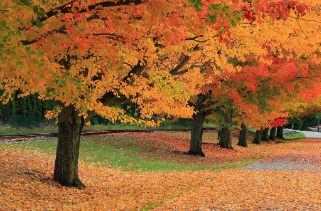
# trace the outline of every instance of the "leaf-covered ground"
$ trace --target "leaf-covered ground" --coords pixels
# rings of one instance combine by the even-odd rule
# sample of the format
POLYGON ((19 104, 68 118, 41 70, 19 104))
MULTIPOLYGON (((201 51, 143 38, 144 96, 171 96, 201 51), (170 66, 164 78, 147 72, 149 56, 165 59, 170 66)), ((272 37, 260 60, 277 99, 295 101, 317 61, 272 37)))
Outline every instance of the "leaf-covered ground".
MULTIPOLYGON (((13 144, 1 144, 0 149, 0 210, 154 210, 280 210, 321 210, 321 168, 284 170, 244 170, 240 164, 238 169, 230 169, 182 171, 128 171, 112 168, 107 165, 97 166, 94 160, 81 160, 79 173, 82 180, 87 186, 84 190, 63 187, 52 180, 54 163, 54 154, 41 148, 21 145, 17 147, 13 144)), ((174 151, 188 151, 188 133, 147 133, 145 134, 124 134, 123 137, 133 136, 133 138, 124 143, 120 141, 125 139, 120 136, 111 143, 100 141, 102 146, 105 144, 112 145, 116 148, 126 150, 129 146, 134 147, 141 144, 146 146, 135 152, 140 156, 153 160, 167 162, 171 161, 180 164, 190 162, 201 166, 228 161, 232 163, 251 161, 258 156, 263 157, 255 163, 266 163, 273 164, 283 162, 307 165, 320 166, 321 150, 321 140, 306 139, 277 144, 270 142, 259 146, 250 144, 248 149, 234 146, 235 150, 225 150, 218 147, 213 133, 205 133, 204 153, 208 156, 204 158, 189 156, 174 151)), ((96 137, 94 141, 103 140, 103 137, 96 137)), ((86 156, 87 151, 83 151, 81 157, 86 156)))

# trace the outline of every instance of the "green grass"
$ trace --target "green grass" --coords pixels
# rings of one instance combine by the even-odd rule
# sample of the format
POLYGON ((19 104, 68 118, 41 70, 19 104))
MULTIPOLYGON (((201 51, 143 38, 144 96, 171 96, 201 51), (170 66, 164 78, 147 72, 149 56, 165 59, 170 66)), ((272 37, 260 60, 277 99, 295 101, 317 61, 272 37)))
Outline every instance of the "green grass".
MULTIPOLYGON (((135 136, 127 136, 125 137, 87 137, 81 139, 80 156, 80 161, 83 162, 92 163, 101 166, 105 166, 105 165, 122 170, 139 171, 166 171, 205 170, 234 169, 242 168, 256 161, 262 157, 255 157, 239 162, 227 163, 216 163, 212 161, 201 162, 206 158, 195 157, 195 163, 182 163, 186 155, 179 155, 180 157, 174 156, 167 145, 155 145, 153 140, 144 140, 134 141, 135 136), (148 156, 142 156, 141 152, 150 155, 148 156), (159 148, 163 149, 165 150, 159 150, 159 148)), ((43 141, 21 142, 6 144, 9 148, 24 148, 54 156, 56 152, 57 140, 47 140, 43 141)))
MULTIPOLYGON (((188 124, 184 125, 180 125, 176 123, 166 122, 164 122, 160 127, 146 128, 140 126, 128 124, 119 124, 119 123, 104 125, 92 125, 84 126, 83 131, 93 131, 100 130, 119 129, 131 129, 135 130, 140 129, 189 129, 192 127, 188 124)), ((17 127, 6 125, 0 125, 0 134, 15 134, 19 135, 26 134, 50 133, 57 133, 59 128, 55 125, 43 125, 37 128, 29 128, 17 127)), ((215 127, 215 125, 211 124, 204 124, 204 127, 215 127)))
POLYGON ((305 137, 304 133, 296 133, 298 134, 294 134, 284 135, 284 139, 289 140, 302 139, 306 138, 305 137))
MULTIPOLYGON (((137 146, 135 142, 130 142, 131 136, 118 138, 110 137, 96 137, 82 138, 80 150, 80 155, 81 161, 101 165, 107 165, 111 167, 124 170, 145 171, 170 171, 199 170, 206 169, 208 166, 200 165, 193 165, 183 164, 161 160, 159 161, 147 158, 140 155, 139 153, 143 151, 154 151, 155 149, 147 145, 143 146, 137 146)), ((56 151, 57 141, 49 140, 44 141, 24 142, 9 144, 8 147, 19 148, 25 147, 40 152, 51 155, 54 155, 56 151)))
POLYGON ((0 134, 15 134, 19 135, 26 134, 32 134, 45 133, 49 133, 58 132, 58 130, 57 126, 53 125, 47 126, 41 126, 38 128, 29 128, 15 127, 7 125, 0 125, 0 134))

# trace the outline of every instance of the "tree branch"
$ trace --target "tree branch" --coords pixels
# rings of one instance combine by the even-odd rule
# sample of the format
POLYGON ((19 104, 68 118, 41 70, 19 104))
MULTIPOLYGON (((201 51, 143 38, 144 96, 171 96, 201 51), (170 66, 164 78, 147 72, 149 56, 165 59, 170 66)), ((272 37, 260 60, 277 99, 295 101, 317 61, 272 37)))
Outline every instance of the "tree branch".
MULTIPOLYGON (((107 7, 124 6, 128 6, 132 4, 134 5, 138 5, 143 3, 146 1, 140 0, 120 0, 116 2, 107 1, 101 2, 91 5, 87 6, 88 10, 86 9, 82 9, 77 13, 82 13, 94 10, 95 9, 98 7, 107 8, 107 7)), ((61 6, 46 12, 46 16, 39 19, 41 23, 42 22, 43 22, 54 16, 59 14, 63 14, 72 13, 70 9, 71 9, 71 6, 70 5, 79 0, 73 0, 61 6)), ((36 25, 36 21, 31 24, 36 25)))

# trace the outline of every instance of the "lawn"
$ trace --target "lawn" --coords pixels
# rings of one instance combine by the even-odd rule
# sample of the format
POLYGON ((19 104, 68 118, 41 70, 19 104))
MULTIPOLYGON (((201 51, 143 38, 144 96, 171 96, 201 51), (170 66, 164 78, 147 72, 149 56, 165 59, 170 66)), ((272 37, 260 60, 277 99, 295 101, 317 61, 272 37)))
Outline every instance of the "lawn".
MULTIPOLYGON (((117 123, 111 123, 106 125, 102 124, 98 124, 86 125, 84 126, 83 131, 91 131, 104 130, 119 129, 123 130, 128 129, 133 129, 137 130, 142 129, 142 130, 147 129, 190 129, 192 125, 187 123, 183 124, 179 124, 175 122, 163 122, 161 126, 157 127, 151 127, 145 128, 140 126, 134 125, 127 123, 121 123, 115 122, 117 123)), ((5 124, 3 125, 0 124, 0 134, 27 134, 48 133, 57 133, 58 129, 57 125, 53 124, 43 124, 38 127, 17 127, 5 124)), ((208 123, 204 123, 204 127, 211 128, 215 128, 215 125, 213 124, 208 123)))
MULTIPOLYGON (((321 141, 313 139, 290 140, 285 143, 264 142, 260 145, 249 144, 248 148, 236 146, 238 131, 234 130, 232 139, 234 150, 221 149, 218 145, 217 135, 216 131, 205 132, 203 149, 206 157, 197 157, 186 155, 189 145, 189 132, 181 132, 124 133, 82 138, 81 142, 79 172, 82 181, 88 186, 82 190, 61 186, 52 180, 56 144, 56 140, 52 140, 4 144, 0 144, 0 210, 207 210, 254 210, 281 209, 316 210, 321 209, 320 193, 321 183, 320 171, 244 170, 243 167, 255 162, 273 162, 281 160, 285 162, 307 163, 319 165, 321 161, 321 141)), ((249 142, 254 137, 250 133, 249 142)))

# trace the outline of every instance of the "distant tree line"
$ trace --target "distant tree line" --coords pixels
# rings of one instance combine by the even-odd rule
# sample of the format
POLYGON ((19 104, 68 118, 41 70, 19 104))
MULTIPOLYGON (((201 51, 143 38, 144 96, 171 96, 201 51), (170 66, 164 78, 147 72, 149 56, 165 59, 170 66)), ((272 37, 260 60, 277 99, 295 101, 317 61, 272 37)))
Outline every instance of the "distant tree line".
POLYGON ((286 127, 291 128, 297 130, 305 130, 309 127, 312 127, 317 125, 318 123, 318 116, 321 114, 317 113, 311 113, 313 114, 308 114, 302 117, 296 117, 290 118, 288 119, 288 123, 286 126, 286 127))
MULTIPOLYGON (((48 100, 44 101, 38 99, 38 94, 33 94, 23 98, 19 98, 17 97, 19 93, 16 93, 15 97, 9 102, 8 103, 4 105, 0 102, 0 117, 2 118, 6 115, 13 115, 34 116, 44 116, 46 111, 52 109, 57 105, 56 101, 52 100, 48 100)), ((4 91, 0 90, 0 94, 4 93, 2 92, 4 91)))

